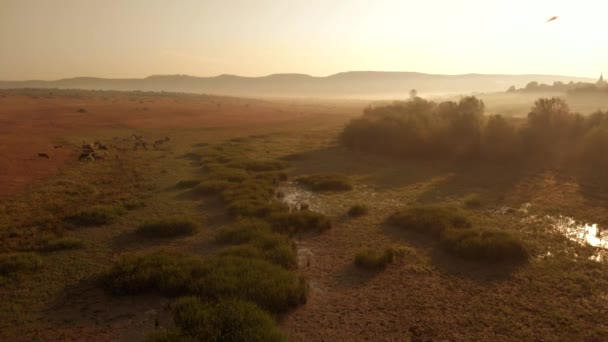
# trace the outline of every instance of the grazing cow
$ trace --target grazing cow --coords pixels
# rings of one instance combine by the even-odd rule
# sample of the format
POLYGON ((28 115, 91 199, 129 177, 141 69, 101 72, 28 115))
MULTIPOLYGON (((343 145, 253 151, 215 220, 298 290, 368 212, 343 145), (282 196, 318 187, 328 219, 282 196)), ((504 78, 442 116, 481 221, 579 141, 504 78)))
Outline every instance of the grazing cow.
POLYGON ((54 145, 55 150, 56 149, 61 148, 63 147, 60 145, 54 145))
POLYGON ((49 155, 45 153, 38 153, 38 157, 43 158, 50 159, 49 155))
POLYGON ((94 160, 92 154, 90 153, 82 153, 79 157, 79 161, 94 160))
POLYGON ((165 143, 166 142, 170 141, 170 137, 166 136, 164 139, 165 143))

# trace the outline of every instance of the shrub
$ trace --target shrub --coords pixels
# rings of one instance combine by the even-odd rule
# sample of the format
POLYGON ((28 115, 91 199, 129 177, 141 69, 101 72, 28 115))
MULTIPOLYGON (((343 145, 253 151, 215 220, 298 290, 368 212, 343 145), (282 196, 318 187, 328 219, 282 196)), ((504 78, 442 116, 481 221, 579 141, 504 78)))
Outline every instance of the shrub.
POLYGON ((482 204, 480 196, 477 194, 472 194, 465 197, 464 202, 465 206, 471 208, 478 208, 482 206, 482 204))
POLYGON ((274 185, 278 184, 280 182, 289 180, 288 179, 288 175, 284 172, 262 172, 264 173, 259 173, 255 175, 255 179, 258 179, 265 180, 274 185))
POLYGON ((254 304, 250 302, 234 299, 226 299, 211 303, 206 303, 195 297, 186 297, 177 301, 173 313, 173 320, 179 332, 169 332, 169 336, 176 337, 181 341, 184 337, 199 341, 279 341, 285 340, 272 317, 254 304))
POLYGON ((177 328, 169 329, 154 332, 146 336, 145 341, 148 342, 196 342, 201 340, 194 337, 190 337, 185 335, 177 328))
POLYGON ((206 180, 200 182, 194 189, 195 192, 200 194, 207 195, 216 195, 233 186, 235 183, 224 180, 206 180))
POLYGON ((84 244, 82 240, 75 238, 60 238, 56 239, 50 240, 44 244, 43 249, 44 251, 51 252, 65 250, 71 250, 83 248, 84 244))
POLYGON ((454 208, 435 205, 419 205, 399 210, 393 214, 388 219, 388 223, 401 228, 419 233, 432 235, 438 237, 445 229, 452 228, 466 228, 471 226, 470 220, 461 212, 454 208))
POLYGON ((123 203, 123 207, 127 210, 134 210, 140 208, 145 207, 145 203, 143 201, 139 200, 131 199, 133 200, 128 200, 124 202, 123 203))
POLYGON ((249 174, 245 170, 236 168, 228 167, 222 165, 212 166, 208 165, 207 167, 209 171, 209 178, 216 180, 222 180, 239 183, 243 181, 248 178, 249 178, 249 174))
POLYGON ((258 235, 258 232, 269 232, 271 228, 268 222, 256 219, 242 219, 228 227, 221 229, 216 237, 216 242, 223 244, 240 244, 248 242, 258 235))
POLYGON ((192 188, 196 186, 200 183, 200 180, 196 180, 193 179, 189 180, 183 180, 179 181, 176 185, 176 188, 181 189, 187 189, 192 188))
POLYGON ((228 212, 233 216, 238 217, 265 217, 271 215, 272 213, 284 211, 287 208, 285 204, 277 201, 247 200, 237 200, 230 203, 227 207, 228 212))
POLYGON ((312 175, 297 178, 296 180, 299 184, 304 185, 310 188, 315 191, 347 191, 353 188, 349 179, 347 176, 340 174, 320 174, 316 175, 312 175))
POLYGON ((273 229, 281 233, 291 234, 312 231, 323 231, 331 228, 331 221, 324 215, 316 212, 305 210, 304 211, 282 212, 273 213, 269 218, 269 222, 271 222, 273 229))
POLYGON ((271 199, 274 193, 272 187, 268 184, 261 180, 255 181, 251 180, 232 187, 226 189, 222 191, 221 196, 222 200, 226 202, 230 202, 240 200, 256 200, 267 201, 271 199))
POLYGON ((470 228, 466 229, 446 229, 441 236, 441 241, 442 245, 447 251, 464 258, 482 261, 500 262, 501 261, 523 261, 528 259, 528 253, 522 242, 517 238, 505 231, 495 229, 479 228, 470 228))
POLYGON ((384 269, 389 263, 393 262, 394 256, 392 248, 380 249, 367 248, 362 250, 358 252, 355 256, 354 262, 356 266, 366 269, 375 270, 384 269))
POLYGON ((248 258, 258 258, 288 268, 295 267, 297 258, 295 246, 289 238, 271 231, 267 223, 260 221, 247 220, 249 221, 242 221, 235 226, 223 229, 215 239, 220 243, 238 245, 225 248, 220 255, 227 255, 238 256, 248 258))
POLYGON ((163 252, 156 252, 151 254, 123 256, 104 276, 104 283, 111 292, 121 295, 129 294, 133 295, 156 291, 166 295, 177 295, 190 294, 190 284, 196 276, 204 273, 205 267, 203 259, 191 255, 163 252))
POLYGON ((204 275, 194 281, 191 285, 194 289, 194 293, 204 298, 214 299, 228 297, 235 297, 254 302, 263 308, 273 312, 284 312, 293 307, 305 303, 306 299, 307 287, 304 279, 291 272, 280 267, 261 260, 236 257, 216 257, 209 259, 204 275))
POLYGON ((277 160, 238 160, 229 163, 228 166, 238 168, 244 169, 250 171, 256 172, 269 171, 276 171, 284 169, 289 165, 285 161, 277 160))
POLYGON ((42 264, 42 259, 37 254, 31 253, 11 253, 9 254, 0 255, 0 277, 11 276, 18 273, 32 271, 37 270, 42 264))
POLYGON ((66 220, 71 223, 80 226, 96 226, 108 224, 113 222, 116 217, 123 214, 123 209, 115 206, 103 205, 98 205, 82 210, 74 215, 67 217, 66 220))
POLYGON ((153 238, 167 238, 185 235, 192 235, 196 233, 198 229, 198 225, 191 220, 182 218, 165 218, 155 221, 151 221, 140 225, 136 231, 136 233, 142 236, 153 238))
POLYGON ((367 214, 368 212, 368 208, 366 205, 358 204, 350 207, 347 213, 349 217, 359 217, 367 214))
POLYGON ((109 290, 117 294, 139 294, 155 291, 165 295, 195 295, 206 299, 239 298, 252 301, 269 311, 279 313, 306 302, 307 287, 304 279, 285 269, 261 260, 230 256, 222 256, 212 257, 205 260, 196 256, 163 252, 144 255, 134 255, 123 257, 104 277, 104 282, 109 290))

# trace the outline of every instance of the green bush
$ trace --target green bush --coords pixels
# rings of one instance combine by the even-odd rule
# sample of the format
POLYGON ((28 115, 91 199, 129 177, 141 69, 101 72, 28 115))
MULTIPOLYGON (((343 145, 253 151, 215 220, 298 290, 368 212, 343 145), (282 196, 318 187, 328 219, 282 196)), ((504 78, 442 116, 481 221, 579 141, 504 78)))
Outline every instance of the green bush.
POLYGON ((274 230, 281 233, 290 234, 314 231, 318 232, 326 230, 331 228, 331 222, 325 215, 315 212, 307 210, 302 211, 286 212, 281 212, 273 213, 268 219, 274 230))
POLYGON ((314 191, 345 191, 352 190, 353 187, 349 179, 346 175, 340 174, 317 174, 319 175, 314 175, 299 177, 295 180, 300 184, 306 186, 310 188, 314 191))
POLYGON ((528 253, 523 243, 516 237, 505 231, 495 229, 479 228, 469 228, 465 229, 446 229, 441 236, 441 241, 442 245, 447 251, 464 258, 480 261, 500 262, 503 261, 524 261, 528 259, 528 253))
POLYGON ((401 228, 419 233, 432 235, 438 237, 445 229, 452 228, 466 228, 471 226, 471 222, 467 216, 456 208, 433 205, 419 205, 399 210, 393 214, 388 219, 388 223, 401 228))
POLYGON ((349 217, 359 217, 367 214, 369 212, 367 205, 358 204, 350 207, 347 213, 349 217))
POLYGON ((11 253, 9 254, 0 255, 0 277, 6 277, 11 276, 15 274, 23 272, 34 271, 41 267, 42 263, 42 259, 37 254, 31 253, 11 253))
POLYGON ((145 223, 139 226, 136 231, 137 234, 145 237, 154 238, 168 238, 186 235, 192 235, 196 233, 198 229, 198 225, 193 221, 189 219, 179 218, 166 218, 145 223))
POLYGON ((96 226, 108 224, 113 222, 116 218, 124 213, 124 209, 115 206, 103 205, 98 205, 82 210, 75 214, 66 218, 67 221, 73 224, 80 226, 96 226))
POLYGON ((256 200, 237 200, 228 204, 227 209, 230 214, 235 217, 266 217, 272 214, 272 213, 284 211, 287 208, 285 204, 277 201, 272 201, 264 200, 266 201, 256 200))
POLYGON ((256 219, 242 219, 229 226, 220 230, 216 237, 216 242, 223 244, 239 244, 246 243, 258 236, 259 232, 265 233, 266 232, 270 232, 271 228, 268 222, 256 219))
POLYGON ((222 229, 216 237, 216 241, 223 244, 237 245, 226 248, 219 253, 222 255, 227 255, 238 256, 248 258, 258 258, 290 269, 296 265, 297 258, 295 246, 290 239, 280 234, 272 232, 267 222, 256 220, 243 220, 230 227, 222 229))
MULTIPOLYGON (((285 340, 272 317, 254 304, 249 302, 235 299, 226 299, 211 303, 204 302, 194 297, 188 297, 178 300, 173 311, 173 319, 177 330, 170 331, 164 335, 176 338, 179 342, 190 339, 198 341, 207 341, 211 342, 218 341, 281 341, 285 340)), ((169 341, 165 339, 156 341, 169 341)))
POLYGON ((82 240, 75 238, 60 238, 56 239, 50 240, 43 244, 43 250, 49 252, 79 249, 83 248, 84 244, 82 240))
POLYGON ((235 183, 224 180, 206 180, 200 182, 194 189, 195 192, 204 195, 216 195, 221 193, 225 190, 235 185, 235 183))
POLYGON ((117 294, 142 294, 148 292, 159 292, 165 295, 195 295, 206 299, 239 298, 251 301, 272 312, 284 312, 306 301, 307 287, 303 278, 281 267, 261 260, 230 256, 218 256, 205 259, 190 255, 157 252, 145 255, 134 255, 123 257, 104 277, 104 283, 109 290, 117 294))
POLYGON ((192 180, 183 180, 179 181, 176 185, 176 188, 181 189, 186 189, 193 188, 199 184, 200 182, 200 180, 190 179, 192 180))
POLYGON ((277 160, 238 160, 229 163, 228 166, 236 168, 244 169, 250 171, 256 172, 271 171, 276 171, 284 169, 289 165, 285 161, 277 160))
POLYGON ((284 172, 262 172, 264 173, 259 173, 255 175, 255 179, 258 179, 265 180, 274 185, 278 184, 280 182, 289 180, 288 179, 288 175, 284 172))
POLYGON ((464 200, 464 203, 466 207, 473 208, 478 208, 482 206, 482 204, 480 196, 477 194, 470 194, 472 195, 468 195, 464 200))
POLYGON ((393 250, 391 248, 381 249, 376 249, 368 248, 360 251, 355 255, 354 261, 355 265, 361 268, 372 270, 377 270, 384 269, 389 263, 393 262, 394 256, 393 250))
POLYGON ((205 274, 191 284, 195 294, 205 298, 216 298, 235 297, 254 302, 263 308, 275 313, 284 312, 293 307, 306 302, 307 286, 303 278, 281 267, 261 260, 236 257, 215 257, 208 260, 205 274))

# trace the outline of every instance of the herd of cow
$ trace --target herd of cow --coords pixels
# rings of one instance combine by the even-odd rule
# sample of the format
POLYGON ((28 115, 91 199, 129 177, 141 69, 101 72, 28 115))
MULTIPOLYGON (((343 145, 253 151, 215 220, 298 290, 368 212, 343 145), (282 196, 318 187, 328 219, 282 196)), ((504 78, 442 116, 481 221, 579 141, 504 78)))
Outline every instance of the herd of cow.
MULTIPOLYGON (((107 158, 109 149, 113 149, 120 152, 125 152, 127 148, 117 146, 113 144, 105 144, 99 141, 96 141, 91 144, 84 141, 81 147, 81 153, 78 158, 79 161, 88 161, 103 160, 107 158)), ((151 144, 144 140, 143 136, 139 135, 133 134, 130 140, 133 142, 132 150, 150 150, 149 145, 154 150, 158 150, 162 145, 170 141, 170 137, 166 137, 154 141, 151 144)), ((51 159, 48 153, 38 153, 38 158, 51 159)), ((62 145, 55 145, 54 149, 62 148, 62 145)), ((116 158, 118 159, 118 154, 116 154, 116 158)), ((123 140, 129 140, 128 138, 123 140)))

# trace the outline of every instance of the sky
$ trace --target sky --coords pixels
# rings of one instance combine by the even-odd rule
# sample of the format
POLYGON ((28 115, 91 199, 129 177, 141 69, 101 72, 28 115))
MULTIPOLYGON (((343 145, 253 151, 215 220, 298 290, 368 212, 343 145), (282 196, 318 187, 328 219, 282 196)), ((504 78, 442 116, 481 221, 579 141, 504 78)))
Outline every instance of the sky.
POLYGON ((512 74, 551 74, 596 77, 603 71, 608 72, 608 44, 606 40, 608 1, 598 0, 313 0, 0 0, 0 80, 53 79, 81 76, 117 78, 137 78, 162 74, 185 74, 197 76, 214 76, 222 74, 261 76, 276 73, 301 73, 319 76, 354 70, 409 71, 444 74, 485 73, 512 74), (551 16, 559 16, 558 20, 545 24, 551 16))

